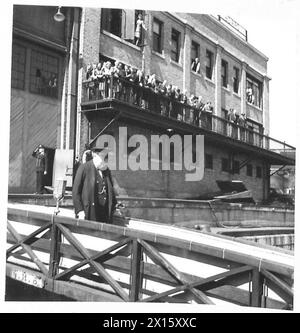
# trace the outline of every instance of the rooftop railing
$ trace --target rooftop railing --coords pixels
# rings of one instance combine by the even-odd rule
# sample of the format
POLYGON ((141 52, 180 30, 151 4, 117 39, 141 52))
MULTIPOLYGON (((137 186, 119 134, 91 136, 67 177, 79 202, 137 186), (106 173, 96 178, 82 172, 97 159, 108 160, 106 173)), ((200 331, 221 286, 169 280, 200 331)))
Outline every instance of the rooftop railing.
POLYGON ((215 115, 210 112, 201 110, 194 106, 176 100, 158 92, 154 91, 148 87, 141 86, 128 80, 112 76, 106 76, 100 81, 84 81, 82 87, 82 103, 111 99, 115 99, 135 106, 148 111, 152 113, 156 113, 167 118, 187 123, 194 126, 229 137, 236 140, 258 147, 269 150, 280 150, 294 149, 296 148, 285 143, 248 128, 246 121, 241 125, 223 118, 215 115))

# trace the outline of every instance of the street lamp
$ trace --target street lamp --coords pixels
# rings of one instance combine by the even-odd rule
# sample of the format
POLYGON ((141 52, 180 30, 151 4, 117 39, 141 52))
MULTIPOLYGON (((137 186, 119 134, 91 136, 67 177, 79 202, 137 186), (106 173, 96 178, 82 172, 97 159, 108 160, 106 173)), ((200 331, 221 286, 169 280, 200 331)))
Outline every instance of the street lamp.
POLYGON ((62 12, 61 14, 61 6, 59 6, 57 12, 54 16, 54 20, 58 22, 61 22, 65 20, 65 16, 62 12))

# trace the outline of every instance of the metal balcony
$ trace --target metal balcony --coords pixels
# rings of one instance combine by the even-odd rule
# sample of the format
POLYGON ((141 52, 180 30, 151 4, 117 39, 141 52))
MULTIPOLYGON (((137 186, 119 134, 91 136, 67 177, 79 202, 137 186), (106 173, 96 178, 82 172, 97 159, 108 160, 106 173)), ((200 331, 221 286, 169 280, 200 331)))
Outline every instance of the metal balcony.
MULTIPOLYGON (((206 112, 188 104, 177 101, 159 93, 154 92, 149 88, 140 86, 125 79, 119 78, 113 76, 109 76, 100 81, 84 81, 82 85, 82 101, 81 103, 83 111, 94 111, 106 106, 111 102, 116 102, 132 109, 137 120, 141 115, 142 111, 146 113, 145 118, 148 114, 149 119, 161 125, 164 123, 166 128, 170 125, 183 129, 190 128, 191 132, 195 133, 195 129, 209 136, 214 134, 213 139, 221 143, 226 141, 230 144, 234 145, 245 146, 258 149, 268 151, 272 155, 283 156, 277 151, 294 150, 296 148, 285 143, 248 128, 246 124, 242 126, 215 115, 210 112, 206 112)), ((287 160, 281 162, 288 164, 295 164, 291 159, 284 156, 287 160)))

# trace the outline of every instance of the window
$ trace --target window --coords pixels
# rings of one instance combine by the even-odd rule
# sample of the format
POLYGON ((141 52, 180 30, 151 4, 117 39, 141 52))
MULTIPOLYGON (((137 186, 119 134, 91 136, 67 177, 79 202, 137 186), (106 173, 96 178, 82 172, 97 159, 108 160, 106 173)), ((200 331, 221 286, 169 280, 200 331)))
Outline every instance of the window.
POLYGON ((174 29, 172 29, 171 40, 171 60, 176 61, 174 62, 179 62, 180 48, 180 32, 174 29))
POLYGON ((227 88, 228 82, 228 63, 224 60, 222 60, 221 63, 221 70, 222 86, 226 88, 227 88))
POLYGON ((162 53, 162 31, 163 23, 157 19, 155 17, 153 20, 153 49, 155 52, 162 53))
POLYGON ((111 9, 103 8, 101 14, 101 23, 102 29, 107 31, 119 37, 121 37, 122 33, 122 10, 120 9, 111 9))
POLYGON ((208 169, 213 169, 213 155, 209 154, 205 154, 205 168, 208 169))
POLYGON ((26 48, 22 46, 15 44, 14 43, 12 50, 12 65, 11 80, 11 84, 12 88, 21 89, 23 90, 25 87, 25 72, 26 52, 26 48))
POLYGON ((235 67, 233 67, 234 74, 233 79, 233 91, 238 94, 239 92, 239 68, 235 67))
POLYGON ((32 50, 31 53, 30 83, 30 92, 57 98, 58 96, 58 70, 59 62, 58 58, 52 56, 46 53, 34 50, 32 50))
POLYGON ((235 160, 234 162, 233 160, 233 173, 236 174, 240 174, 240 162, 235 160))
POLYGON ((192 40, 191 49, 191 69, 196 72, 199 73, 200 71, 200 45, 197 43, 193 41, 192 40))
POLYGON ((256 169, 256 177, 258 178, 262 178, 262 168, 259 166, 257 166, 256 169))
POLYGON ((210 79, 212 79, 213 65, 213 53, 211 51, 207 50, 206 51, 206 77, 210 79))
POLYGON ((246 77, 247 83, 246 94, 247 98, 247 102, 256 106, 260 108, 262 103, 262 82, 261 82, 258 80, 247 74, 247 79, 246 77))
POLYGON ((247 164, 246 169, 247 169, 246 173, 248 174, 246 175, 252 177, 253 173, 253 169, 252 164, 247 164))
POLYGON ((222 158, 222 166, 221 164, 222 171, 227 172, 229 172, 229 160, 225 158, 222 158))

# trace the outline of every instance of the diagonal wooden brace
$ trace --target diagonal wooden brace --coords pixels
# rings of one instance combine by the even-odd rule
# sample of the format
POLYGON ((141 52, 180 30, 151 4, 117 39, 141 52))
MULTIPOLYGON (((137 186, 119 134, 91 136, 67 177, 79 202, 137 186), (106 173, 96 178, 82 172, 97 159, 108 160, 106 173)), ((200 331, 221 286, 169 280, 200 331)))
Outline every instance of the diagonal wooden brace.
POLYGON ((99 276, 103 277, 106 281, 121 298, 125 301, 129 301, 129 297, 128 296, 123 289, 106 271, 103 267, 103 266, 93 260, 92 257, 87 249, 82 246, 82 245, 76 238, 67 228, 60 224, 57 224, 58 227, 62 232, 71 245, 73 245, 75 249, 79 252, 84 259, 86 259, 86 264, 88 264, 92 266, 99 275, 99 276))
MULTIPOLYGON (((140 243, 143 247, 146 252, 153 261, 160 266, 166 271, 181 284, 186 287, 189 282, 186 278, 185 278, 179 270, 178 270, 170 263, 154 248, 143 240, 139 240, 140 243)), ((214 304, 202 291, 196 290, 192 287, 191 288, 187 287, 193 295, 196 301, 202 304, 214 304)), ((185 288, 184 288, 180 291, 184 291, 185 288)))
POLYGON ((15 239, 29 256, 31 259, 37 266, 41 271, 43 274, 48 275, 48 271, 44 264, 39 259, 33 251, 30 246, 23 243, 22 240, 22 239, 18 233, 8 221, 7 223, 7 227, 9 231, 15 239))

